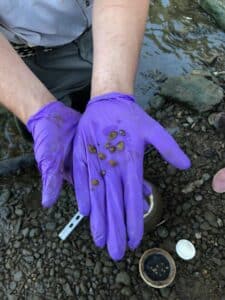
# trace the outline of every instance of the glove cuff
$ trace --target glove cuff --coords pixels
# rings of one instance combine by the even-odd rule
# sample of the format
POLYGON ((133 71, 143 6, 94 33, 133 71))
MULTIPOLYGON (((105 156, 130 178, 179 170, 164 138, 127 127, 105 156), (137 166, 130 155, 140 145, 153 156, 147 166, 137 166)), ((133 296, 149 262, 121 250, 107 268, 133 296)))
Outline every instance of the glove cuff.
POLYGON ((104 94, 91 98, 88 104, 88 105, 99 101, 103 101, 119 99, 120 100, 126 100, 130 101, 135 102, 134 96, 129 94, 125 94, 117 92, 110 92, 112 93, 108 93, 104 94))

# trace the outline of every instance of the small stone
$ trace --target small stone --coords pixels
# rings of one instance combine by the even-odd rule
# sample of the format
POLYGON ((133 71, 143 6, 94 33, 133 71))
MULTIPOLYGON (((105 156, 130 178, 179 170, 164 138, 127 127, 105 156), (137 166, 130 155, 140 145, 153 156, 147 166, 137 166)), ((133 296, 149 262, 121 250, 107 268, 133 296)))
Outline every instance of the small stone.
POLYGON ((23 216, 24 214, 23 210, 19 208, 16 208, 15 213, 17 216, 23 216))
POLYGON ((225 266, 221 266, 219 270, 219 272, 225 280, 225 266))
POLYGON ((199 202, 200 201, 203 199, 202 195, 195 195, 195 200, 199 202))
POLYGON ((112 131, 111 133, 110 131, 109 138, 109 139, 113 140, 114 139, 118 136, 118 132, 116 131, 112 131))
POLYGON ((124 150, 124 142, 122 141, 118 142, 116 145, 116 149, 120 151, 124 150))
POLYGON ((29 233, 29 228, 27 227, 22 230, 22 235, 25 237, 27 237, 29 233))
POLYGON ((92 181, 91 179, 91 184, 94 186, 98 186, 99 185, 99 181, 97 179, 93 179, 92 181))
POLYGON ((159 237, 163 239, 167 238, 169 234, 169 233, 166 227, 162 226, 160 226, 157 231, 159 237))
POLYGON ((127 272, 123 271, 119 273, 118 273, 115 280, 117 284, 123 284, 129 286, 130 284, 130 278, 127 272))
POLYGON ((86 267, 90 267, 94 266, 94 264, 92 260, 88 258, 86 260, 86 267))
POLYGON ((223 227, 223 223, 222 219, 218 218, 217 219, 217 223, 219 227, 223 227))
POLYGON ((67 297, 73 297, 74 295, 71 289, 69 284, 67 283, 63 285, 63 289, 67 297))
POLYGON ((94 273, 95 275, 99 275, 101 273, 102 267, 102 263, 98 261, 97 261, 95 266, 94 269, 94 273))
POLYGON ((39 232, 38 228, 32 228, 29 233, 29 237, 31 238, 35 238, 33 237, 38 236, 39 232))
POLYGON ((114 160, 109 160, 109 164, 113 167, 117 165, 118 163, 114 160))
POLYGON ((97 151, 96 147, 92 145, 88 145, 88 150, 89 152, 95 154, 93 153, 97 153, 97 151))
POLYGON ((164 298, 168 299, 171 291, 170 288, 163 288, 161 289, 160 290, 160 295, 164 298))
POLYGON ((123 295, 127 297, 131 296, 132 295, 132 291, 131 291, 130 287, 125 286, 125 287, 122 288, 121 293, 123 295))
POLYGON ((2 206, 9 200, 10 196, 10 191, 6 189, 4 190, 2 190, 0 196, 0 206, 2 206))
POLYGON ((106 155, 104 153, 100 152, 99 151, 98 156, 100 160, 104 160, 106 157, 106 155))
POLYGON ((18 282, 22 279, 23 275, 24 274, 20 271, 19 271, 15 273, 14 274, 14 280, 18 282))
POLYGON ((217 228, 218 227, 217 220, 216 216, 210 211, 206 211, 204 214, 204 217, 209 224, 213 227, 217 228))
POLYGON ((21 244, 21 242, 19 241, 15 241, 13 246, 15 246, 13 247, 17 249, 20 248, 21 244))
POLYGON ((201 233, 199 232, 195 233, 196 240, 197 239, 201 239, 202 237, 201 233))
POLYGON ((49 222, 45 224, 47 225, 45 226, 48 231, 54 231, 56 227, 56 224, 53 222, 49 222))
POLYGON ((126 134, 125 130, 119 130, 119 134, 122 136, 125 136, 126 134))
POLYGON ((15 290, 16 286, 16 281, 15 283, 14 281, 10 283, 10 288, 12 291, 15 290))

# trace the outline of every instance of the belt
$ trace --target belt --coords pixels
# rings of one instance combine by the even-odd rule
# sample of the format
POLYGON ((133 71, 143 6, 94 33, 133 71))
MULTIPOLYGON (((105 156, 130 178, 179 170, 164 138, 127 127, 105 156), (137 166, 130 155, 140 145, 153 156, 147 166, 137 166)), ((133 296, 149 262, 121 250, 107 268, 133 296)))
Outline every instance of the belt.
POLYGON ((53 48, 47 47, 39 47, 41 46, 35 47, 30 47, 27 45, 20 45, 13 43, 11 43, 11 44, 16 51, 20 56, 22 58, 31 57, 36 55, 36 48, 42 48, 43 53, 44 52, 48 52, 53 50, 53 48))

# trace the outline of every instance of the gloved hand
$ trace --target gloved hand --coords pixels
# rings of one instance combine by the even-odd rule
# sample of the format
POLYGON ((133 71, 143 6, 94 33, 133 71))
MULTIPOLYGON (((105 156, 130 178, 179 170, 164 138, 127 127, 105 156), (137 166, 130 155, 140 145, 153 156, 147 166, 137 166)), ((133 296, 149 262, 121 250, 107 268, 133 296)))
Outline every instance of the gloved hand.
POLYGON ((35 157, 42 176, 42 203, 43 207, 50 207, 57 201, 64 179, 72 183, 73 181, 73 172, 72 167, 73 143, 78 123, 81 115, 77 112, 58 101, 54 101, 41 108, 36 114, 30 117, 27 123, 27 127, 33 136, 35 157))
POLYGON ((122 258, 125 252, 127 244, 131 249, 135 249, 139 244, 142 238, 144 225, 143 218, 144 205, 143 196, 143 159, 145 147, 151 143, 169 163, 180 169, 187 169, 190 165, 190 161, 173 139, 160 124, 146 114, 136 103, 132 96, 116 93, 110 93, 91 99, 79 123, 74 144, 74 174, 76 195, 80 212, 86 216, 90 215, 90 224, 93 238, 97 246, 102 247, 106 244, 110 255, 115 261, 122 258))

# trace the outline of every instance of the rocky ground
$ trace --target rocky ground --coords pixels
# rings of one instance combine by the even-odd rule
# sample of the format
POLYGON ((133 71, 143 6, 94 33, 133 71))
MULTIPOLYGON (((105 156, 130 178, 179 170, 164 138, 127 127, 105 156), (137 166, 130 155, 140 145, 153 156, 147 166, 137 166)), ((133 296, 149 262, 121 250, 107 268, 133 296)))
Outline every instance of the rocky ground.
MULTIPOLYGON (((207 111, 202 110, 202 106, 190 105, 190 94, 185 103, 174 102, 173 95, 164 92, 156 96, 148 112, 170 131, 192 160, 192 168, 187 171, 178 171, 167 165, 155 151, 151 151, 145 158, 145 177, 158 186, 164 203, 163 224, 159 226, 150 234, 146 234, 139 248, 134 252, 128 252, 122 262, 112 262, 105 250, 99 250, 93 244, 89 230, 88 220, 84 220, 66 241, 61 242, 57 235, 76 211, 73 189, 69 186, 65 185, 58 202, 52 209, 44 210, 40 207, 40 193, 41 189, 39 175, 35 167, 19 170, 13 175, 0 177, 0 300, 51 300, 56 299, 103 300, 107 299, 118 300, 128 299, 153 300, 165 299, 172 300, 225 300, 225 194, 215 194, 211 187, 211 181, 214 174, 218 169, 225 166, 225 158, 224 127, 212 122, 211 114, 225 111, 225 99, 216 100, 214 104, 210 103, 207 111), (169 287, 158 291, 149 287, 142 281, 138 271, 138 262, 144 251, 153 247, 160 247, 169 251, 175 260, 177 268, 177 273, 174 283, 169 287), (176 242, 182 238, 190 239, 194 244, 197 251, 196 257, 190 261, 183 261, 176 255, 175 248, 176 242)), ((3 159, 31 151, 31 147, 18 136, 12 118, 2 109, 0 113, 1 142, 0 157, 3 159)), ((216 76, 213 72, 225 71, 225 54, 203 64, 204 76, 225 91, 225 75, 216 76)), ((163 83, 158 83, 159 87, 167 80, 163 77, 163 83)), ((218 92, 218 98, 222 93, 218 92)))
MULTIPOLYGON (((209 124, 208 117, 214 112, 224 111, 225 107, 224 101, 209 111, 202 113, 196 112, 172 101, 168 100, 158 109, 150 108, 149 112, 169 130, 192 159, 192 168, 186 172, 177 171, 165 163, 155 151, 150 152, 145 159, 145 177, 159 186, 164 203, 163 224, 150 234, 145 235, 141 245, 135 252, 128 252, 121 262, 113 262, 108 256, 106 251, 96 249, 91 239, 88 223, 85 219, 65 242, 59 241, 58 234, 74 213, 75 207, 73 190, 69 186, 65 186, 57 205, 49 210, 43 210, 40 206, 40 178, 35 168, 18 171, 15 175, 0 178, 1 193, 0 198, 0 236, 1 240, 0 253, 0 299, 91 299, 95 300, 106 299, 170 299, 195 300, 204 299, 220 300, 225 299, 225 232, 224 228, 225 196, 213 193, 211 186, 212 175, 225 163, 224 135, 209 124), (159 291, 146 286, 140 277, 138 271, 139 258, 145 250, 156 246, 168 250, 174 258, 177 266, 177 276, 172 286, 159 291), (190 239, 195 245, 197 250, 196 258, 188 262, 183 261, 175 254, 175 243, 182 238, 190 239)), ((225 82, 221 78, 220 82, 223 87, 225 82)))

